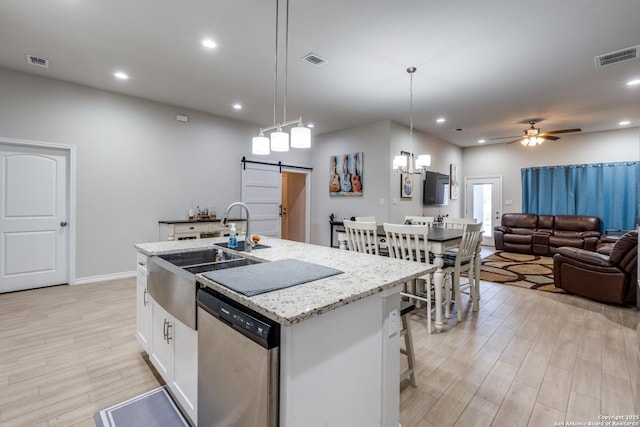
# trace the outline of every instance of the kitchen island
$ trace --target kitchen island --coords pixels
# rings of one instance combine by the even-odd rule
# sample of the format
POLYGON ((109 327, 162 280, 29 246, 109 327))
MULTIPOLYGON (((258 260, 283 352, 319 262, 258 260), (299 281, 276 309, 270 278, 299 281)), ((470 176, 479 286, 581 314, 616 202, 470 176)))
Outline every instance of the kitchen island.
MULTIPOLYGON (((244 296, 212 281, 200 274, 195 275, 199 283, 252 310, 280 324, 279 405, 279 425, 284 427, 295 426, 399 426, 399 366, 400 292, 403 283, 426 272, 424 265, 273 238, 263 238, 261 243, 271 247, 240 253, 245 257, 266 262, 287 259, 294 259, 339 269, 342 274, 251 297, 244 296)), ((172 242, 161 242, 136 245, 140 257, 198 250, 226 240, 220 238, 172 242)))

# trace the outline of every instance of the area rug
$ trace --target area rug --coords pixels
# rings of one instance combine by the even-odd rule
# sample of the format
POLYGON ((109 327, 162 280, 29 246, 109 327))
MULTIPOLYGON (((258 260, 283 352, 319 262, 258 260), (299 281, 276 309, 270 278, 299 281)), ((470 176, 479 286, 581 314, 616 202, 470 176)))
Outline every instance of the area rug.
POLYGON ((189 425, 173 401, 165 387, 160 387, 148 392, 107 408, 98 412, 93 416, 97 427, 189 427, 189 425))
POLYGON ((482 259, 480 277, 481 280, 550 292, 565 293, 565 291, 554 286, 553 275, 553 258, 544 256, 514 253, 499 251, 482 259))

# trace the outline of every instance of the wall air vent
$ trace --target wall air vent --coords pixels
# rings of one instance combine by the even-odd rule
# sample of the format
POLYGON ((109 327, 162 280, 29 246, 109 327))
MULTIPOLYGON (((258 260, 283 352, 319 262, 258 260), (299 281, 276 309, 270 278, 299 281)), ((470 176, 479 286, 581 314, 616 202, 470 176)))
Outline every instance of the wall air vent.
POLYGON ((602 67, 613 64, 630 60, 640 58, 640 45, 636 45, 631 47, 597 56, 595 58, 596 67, 602 67))
POLYGON ((49 61, 48 59, 32 55, 27 55, 27 61, 29 64, 44 68, 49 68, 49 61))
POLYGON ((316 66, 320 66, 325 64, 329 61, 315 54, 311 53, 310 53, 306 55, 301 59, 311 64, 316 66))

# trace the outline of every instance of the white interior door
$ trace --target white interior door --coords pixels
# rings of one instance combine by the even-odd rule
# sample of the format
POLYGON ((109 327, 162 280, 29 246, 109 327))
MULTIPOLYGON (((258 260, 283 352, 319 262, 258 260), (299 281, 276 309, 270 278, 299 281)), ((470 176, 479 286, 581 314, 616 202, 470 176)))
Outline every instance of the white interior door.
POLYGON ((502 177, 482 177, 478 178, 465 178, 465 217, 472 218, 482 222, 483 226, 483 245, 494 246, 493 233, 493 227, 500 224, 500 220, 502 213, 502 177))
POLYGON ((67 156, 55 150, 43 148, 17 146, 0 144, 0 292, 6 292, 67 283, 69 279, 68 265, 67 206, 68 161, 67 156))
POLYGON ((282 198, 281 185, 282 181, 281 176, 280 167, 276 165, 269 165, 247 162, 243 162, 242 177, 241 181, 242 189, 242 201, 246 204, 250 211, 251 215, 251 233, 260 235, 281 238, 281 196, 282 198))

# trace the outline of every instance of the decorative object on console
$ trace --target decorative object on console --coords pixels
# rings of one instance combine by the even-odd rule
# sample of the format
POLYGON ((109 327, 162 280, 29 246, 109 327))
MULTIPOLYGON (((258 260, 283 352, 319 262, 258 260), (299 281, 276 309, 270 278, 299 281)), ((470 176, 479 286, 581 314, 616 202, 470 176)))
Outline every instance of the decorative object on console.
POLYGON ((284 127, 295 125, 291 130, 291 147, 296 148, 309 148, 311 145, 311 132, 309 128, 303 125, 302 116, 295 120, 287 121, 287 81, 288 59, 289 17, 289 0, 285 0, 286 9, 285 14, 286 18, 285 23, 284 58, 285 62, 284 69, 283 119, 281 123, 277 123, 276 107, 277 105, 279 72, 278 65, 279 53, 279 36, 280 31, 279 20, 279 8, 280 0, 276 0, 275 66, 274 73, 273 125, 259 130, 258 136, 254 137, 252 141, 252 154, 259 155, 268 155, 272 151, 289 151, 289 135, 283 131, 284 127), (274 130, 270 136, 270 141, 264 134, 264 132, 274 130))
POLYGON ((362 196, 363 188, 363 179, 362 175, 363 167, 363 152, 331 156, 330 160, 330 179, 329 186, 330 196, 334 197, 339 196, 362 196))
MULTIPOLYGON (((410 67, 406 70, 410 77, 410 103, 409 138, 409 145, 410 147, 409 152, 401 152, 400 156, 395 156, 392 163, 393 169, 399 172, 407 172, 411 174, 414 173, 413 142, 413 75, 417 69, 416 67, 410 67)), ((415 163, 416 168, 423 171, 432 164, 430 155, 419 155, 415 163)))

